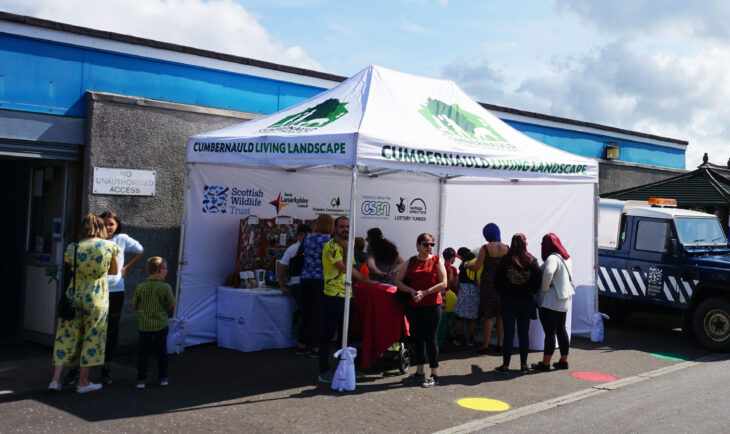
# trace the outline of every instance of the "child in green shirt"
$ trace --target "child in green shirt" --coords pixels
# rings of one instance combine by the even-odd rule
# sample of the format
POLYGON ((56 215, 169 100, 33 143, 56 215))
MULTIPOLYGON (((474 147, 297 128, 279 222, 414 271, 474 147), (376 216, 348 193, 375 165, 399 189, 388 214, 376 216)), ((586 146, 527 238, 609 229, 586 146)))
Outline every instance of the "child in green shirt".
POLYGON ((155 256, 148 259, 146 267, 149 276, 147 280, 136 287, 132 302, 132 306, 138 313, 139 347, 138 352, 138 372, 136 388, 140 389, 145 388, 149 356, 154 351, 158 361, 158 377, 160 386, 168 386, 167 370, 168 371, 167 353, 168 311, 174 309, 174 298, 171 286, 163 281, 167 274, 167 263, 163 258, 155 256))

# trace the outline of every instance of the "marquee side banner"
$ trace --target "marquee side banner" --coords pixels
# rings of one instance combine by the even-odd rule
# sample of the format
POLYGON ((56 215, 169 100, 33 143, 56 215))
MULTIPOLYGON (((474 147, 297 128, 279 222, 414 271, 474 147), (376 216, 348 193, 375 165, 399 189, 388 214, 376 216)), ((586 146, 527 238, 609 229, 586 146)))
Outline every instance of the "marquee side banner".
MULTIPOLYGON (((216 290, 235 269, 237 241, 240 220, 250 216, 257 216, 264 219, 286 216, 311 220, 324 213, 336 216, 349 214, 350 185, 351 175, 348 170, 322 169, 294 172, 279 169, 197 164, 191 167, 187 205, 187 219, 183 259, 186 264, 181 272, 181 286, 178 315, 190 319, 187 330, 187 345, 215 341, 216 325, 216 290)), ((379 227, 399 248, 403 258, 415 254, 415 238, 422 232, 435 233, 438 227, 439 206, 438 199, 439 183, 432 177, 405 178, 393 175, 379 178, 360 177, 358 181, 358 200, 356 204, 356 236, 365 237, 365 232, 372 227, 379 227)), ((285 240, 287 245, 295 240, 285 240)))

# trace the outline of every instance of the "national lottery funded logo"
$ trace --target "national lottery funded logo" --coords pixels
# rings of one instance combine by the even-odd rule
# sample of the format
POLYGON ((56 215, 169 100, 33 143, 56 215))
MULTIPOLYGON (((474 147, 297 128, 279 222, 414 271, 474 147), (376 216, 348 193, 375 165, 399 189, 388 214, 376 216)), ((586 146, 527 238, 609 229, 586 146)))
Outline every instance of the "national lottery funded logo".
POLYGON ((258 131, 268 133, 274 132, 285 133, 297 133, 308 132, 325 126, 346 115, 348 111, 346 108, 347 102, 342 102, 335 98, 330 98, 313 107, 307 108, 299 112, 286 117, 265 128, 258 131))
POLYGON ((406 198, 400 196, 399 201, 396 205, 396 208, 400 214, 395 216, 395 221, 404 221, 425 222, 427 219, 427 206, 425 201, 421 198, 415 198, 410 201, 406 198), (407 215, 399 215, 404 213, 407 215))
POLYGON ((202 209, 202 213, 213 214, 250 215, 252 207, 261 207, 264 193, 261 189, 251 188, 240 188, 221 185, 203 185, 202 209))

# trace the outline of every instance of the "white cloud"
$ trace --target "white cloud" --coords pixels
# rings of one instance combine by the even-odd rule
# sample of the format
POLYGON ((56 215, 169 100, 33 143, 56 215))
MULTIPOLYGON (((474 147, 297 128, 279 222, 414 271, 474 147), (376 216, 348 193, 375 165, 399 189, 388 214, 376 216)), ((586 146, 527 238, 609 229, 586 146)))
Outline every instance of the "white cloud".
POLYGON ((404 18, 398 26, 400 29, 408 32, 420 34, 430 34, 433 33, 423 27, 404 18))
MULTIPOLYGON (((485 57, 468 60, 457 59, 443 69, 444 76, 453 79, 478 100, 526 110, 581 120, 688 141, 685 166, 690 169, 700 164, 703 152, 708 152, 712 163, 725 165, 730 154, 730 107, 727 103, 730 99, 730 28, 717 23, 730 21, 730 3, 714 1, 688 3, 677 0, 669 0, 660 4, 649 0, 635 0, 616 3, 573 0, 558 0, 558 9, 578 15, 584 21, 601 30, 608 39, 597 46, 558 56, 554 54, 534 59, 531 67, 514 68, 514 64, 488 62, 485 57), (505 82, 493 81, 502 77, 510 78, 505 82)), ((526 48, 518 46, 516 52, 526 48)))
POLYGON ((230 0, 107 0, 103 1, 87 0, 0 0, 0 7, 5 11, 87 27, 189 46, 283 64, 318 70, 324 69, 319 63, 308 56, 300 46, 287 47, 273 39, 269 32, 259 23, 255 17, 240 5, 230 0))

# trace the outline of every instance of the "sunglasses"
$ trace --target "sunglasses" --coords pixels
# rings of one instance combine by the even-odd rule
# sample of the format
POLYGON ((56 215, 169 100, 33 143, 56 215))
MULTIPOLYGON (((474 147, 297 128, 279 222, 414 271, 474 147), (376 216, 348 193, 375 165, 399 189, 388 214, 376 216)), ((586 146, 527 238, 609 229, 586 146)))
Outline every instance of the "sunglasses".
POLYGON ((425 242, 420 244, 424 247, 434 247, 435 245, 435 243, 433 242, 425 242))

